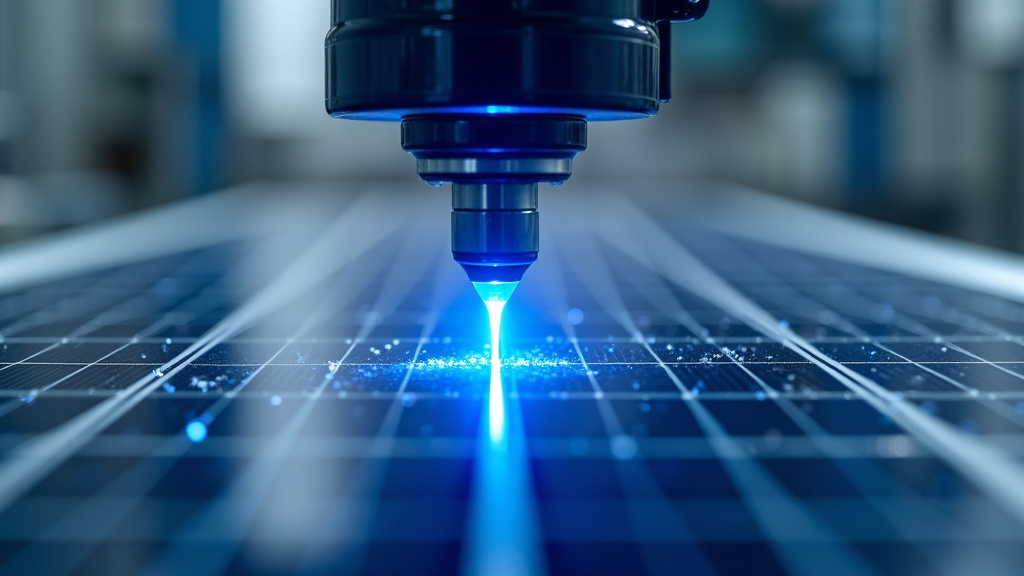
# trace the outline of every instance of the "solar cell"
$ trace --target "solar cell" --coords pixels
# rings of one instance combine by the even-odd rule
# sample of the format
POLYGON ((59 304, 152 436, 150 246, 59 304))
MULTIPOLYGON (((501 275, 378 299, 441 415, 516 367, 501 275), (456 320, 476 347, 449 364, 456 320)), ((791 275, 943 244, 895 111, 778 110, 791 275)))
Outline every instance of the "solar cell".
MULTIPOLYGON (((986 574, 1015 574, 1024 562, 1024 352, 1024 305, 997 287, 990 291, 804 250, 694 222, 683 228, 658 211, 623 212, 615 223, 598 216, 555 232, 507 307, 499 387, 491 377, 485 308, 444 253, 443 215, 430 225, 384 221, 395 192, 381 191, 320 213, 317 227, 301 220, 264 237, 216 235, 208 244, 94 263, 91 267, 31 274, 0 296, 0 574, 470 573, 507 553, 528 558, 508 573, 595 574, 956 574, 971 566, 986 574), (279 249, 297 226, 313 237, 296 252, 279 249), (637 237, 635 245, 615 232, 617 226, 637 237), (407 269, 394 263, 433 262, 407 269), (497 413, 503 435, 492 434, 497 413)), ((223 215, 263 200, 230 196, 219 207, 223 215)), ((0 257, 0 264, 22 257, 17 248, 0 257)), ((427 201, 401 197, 418 210, 427 201)), ((565 204, 551 203, 556 221, 565 204)))

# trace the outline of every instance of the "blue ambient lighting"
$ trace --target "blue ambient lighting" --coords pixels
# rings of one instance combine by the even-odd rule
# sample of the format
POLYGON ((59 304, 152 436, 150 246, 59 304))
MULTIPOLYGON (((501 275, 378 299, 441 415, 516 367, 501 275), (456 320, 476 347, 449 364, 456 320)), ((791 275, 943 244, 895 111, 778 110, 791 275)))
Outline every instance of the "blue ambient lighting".
POLYGON ((189 440, 194 443, 201 443, 207 438, 207 428, 206 424, 198 420, 194 420, 189 422, 185 430, 186 435, 189 440))

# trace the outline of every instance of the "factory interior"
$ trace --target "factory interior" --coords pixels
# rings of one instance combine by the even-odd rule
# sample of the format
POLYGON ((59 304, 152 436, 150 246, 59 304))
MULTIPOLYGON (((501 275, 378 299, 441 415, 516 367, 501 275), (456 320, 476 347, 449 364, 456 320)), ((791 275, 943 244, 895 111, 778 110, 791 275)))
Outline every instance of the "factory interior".
MULTIPOLYGON (((1024 251, 1024 3, 1009 0, 730 0, 718 3, 697 26, 678 26, 674 46, 673 101, 654 120, 592 124, 589 149, 577 159, 576 179, 717 178, 791 198, 1015 252, 1024 251)), ((328 17, 328 2, 269 0, 1 0, 0 13, 0 236, 6 241, 86 223, 255 180, 415 180, 413 161, 397 147, 398 127, 384 123, 338 123, 323 113, 323 23, 328 17)))

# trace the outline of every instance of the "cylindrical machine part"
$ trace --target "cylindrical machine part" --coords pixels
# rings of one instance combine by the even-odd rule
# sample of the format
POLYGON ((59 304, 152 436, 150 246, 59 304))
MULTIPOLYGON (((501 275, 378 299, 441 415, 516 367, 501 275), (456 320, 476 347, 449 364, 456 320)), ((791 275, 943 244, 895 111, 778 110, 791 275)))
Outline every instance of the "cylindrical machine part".
POLYGON ((457 115, 428 115, 406 118, 402 125, 402 147, 417 157, 417 169, 422 179, 431 183, 452 182, 452 255, 474 282, 517 282, 538 256, 539 244, 538 182, 561 183, 571 175, 571 159, 586 146, 586 123, 580 116, 566 115, 481 117, 457 115))
POLYGON ((538 209, 538 187, 536 183, 486 182, 467 183, 463 182, 453 182, 452 187, 452 202, 453 210, 463 211, 500 210, 529 211, 538 209))
POLYGON ((335 22, 326 39, 327 109, 333 116, 394 121, 421 114, 576 114, 597 120, 648 117, 658 110, 658 39, 653 20, 653 0, 545 0, 533 3, 516 0, 456 0, 440 2, 372 0, 335 0, 335 22))
POLYGON ((485 116, 440 114, 404 118, 402 125, 402 147, 416 157, 419 175, 427 182, 496 181, 542 182, 560 183, 571 175, 571 160, 586 147, 587 122, 578 115, 553 114, 549 115, 511 115, 485 116))
POLYGON ((419 175, 430 184, 453 183, 452 254, 476 282, 517 281, 537 256, 538 241, 537 182, 561 183, 571 175, 571 160, 586 147, 587 121, 639 118, 654 115, 668 94, 669 55, 660 50, 669 33, 668 22, 695 20, 705 13, 710 0, 332 0, 332 26, 326 38, 326 109, 331 116, 356 119, 402 121, 402 147, 416 157, 419 175))
POLYGON ((466 271, 472 282, 518 282, 525 271, 537 258, 539 247, 538 184, 534 182, 453 182, 452 187, 452 250, 454 258, 466 271))

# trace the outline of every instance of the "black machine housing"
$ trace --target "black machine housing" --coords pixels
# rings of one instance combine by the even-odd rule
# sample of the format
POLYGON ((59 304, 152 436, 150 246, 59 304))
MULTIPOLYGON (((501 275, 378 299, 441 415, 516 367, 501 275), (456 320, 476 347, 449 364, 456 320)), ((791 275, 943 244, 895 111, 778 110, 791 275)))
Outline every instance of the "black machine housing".
POLYGON ((453 254, 474 281, 517 281, 538 255, 537 182, 561 183, 571 175, 571 159, 586 147, 586 122, 651 117, 670 96, 670 23, 701 18, 710 0, 332 0, 332 27, 326 38, 326 109, 332 117, 402 122, 402 147, 416 157, 419 175, 429 183, 453 182, 453 254))

